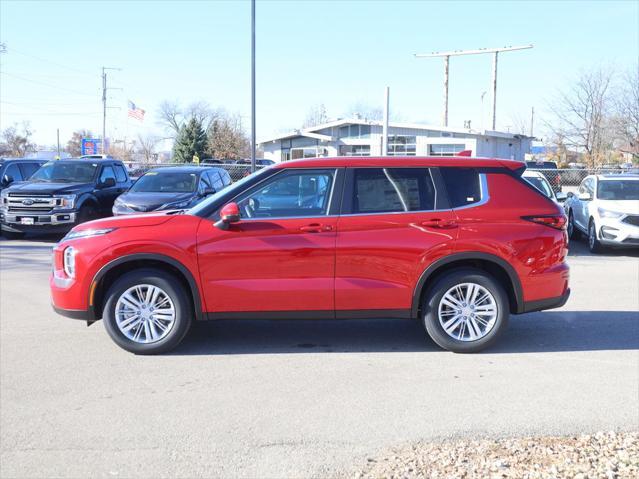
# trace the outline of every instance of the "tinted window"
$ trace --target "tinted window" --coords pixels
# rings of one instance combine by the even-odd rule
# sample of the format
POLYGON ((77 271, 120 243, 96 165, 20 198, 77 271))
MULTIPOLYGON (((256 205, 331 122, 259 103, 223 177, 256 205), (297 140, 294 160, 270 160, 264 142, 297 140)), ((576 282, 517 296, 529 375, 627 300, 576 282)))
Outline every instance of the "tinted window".
POLYGON ((380 213, 434 210, 435 190, 429 170, 425 168, 363 168, 354 170, 353 207, 353 213, 380 213))
POLYGON ((220 173, 224 186, 227 186, 231 184, 232 182, 232 180, 228 172, 224 170, 220 172, 220 173))
POLYGON ((28 163, 24 162, 26 163, 20 163, 20 167, 24 179, 28 179, 39 169, 40 165, 41 164, 35 163, 28 163))
POLYGON ((123 183, 127 181, 127 178, 126 173, 123 167, 119 165, 115 165, 115 170, 116 178, 118 183, 123 183))
POLYGON ((30 179, 35 180, 49 182, 89 182, 93 181, 98 164, 81 161, 71 161, 67 162, 61 161, 55 161, 44 164, 30 179))
POLYGON ((115 182, 116 180, 115 174, 112 166, 104 166, 100 175, 100 183, 104 183, 107 179, 112 178, 115 182))
POLYGON ((281 173, 249 193, 241 196, 237 201, 243 218, 264 217, 306 217, 326 215, 329 207, 330 195, 335 173, 335 170, 307 170, 303 171, 289 171, 281 173))
POLYGON ((138 179, 138 181, 131 187, 130 191, 135 192, 154 192, 179 193, 194 192, 198 183, 198 175, 194 173, 181 173, 173 172, 163 173, 156 171, 150 171, 138 179))
POLYGON ((479 173, 475 169, 469 168, 439 168, 445 184, 448 195, 450 206, 455 208, 475 203, 481 200, 481 190, 479 173))
POLYGON ((550 187, 547 182, 544 178, 534 177, 528 177, 524 176, 524 179, 547 197, 552 199, 554 196, 550 187))
POLYGON ((6 169, 4 174, 5 176, 9 176, 13 178, 13 181, 22 181, 23 177, 21 172, 18 166, 19 165, 15 163, 11 163, 6 169))
POLYGON ((602 200, 639 200, 639 181, 635 180, 603 180, 598 182, 597 191, 598 198, 602 200))
POLYGON ((220 174, 216 171, 208 171, 207 174, 208 177, 210 182, 215 190, 217 191, 221 190, 224 186, 220 177, 220 174))

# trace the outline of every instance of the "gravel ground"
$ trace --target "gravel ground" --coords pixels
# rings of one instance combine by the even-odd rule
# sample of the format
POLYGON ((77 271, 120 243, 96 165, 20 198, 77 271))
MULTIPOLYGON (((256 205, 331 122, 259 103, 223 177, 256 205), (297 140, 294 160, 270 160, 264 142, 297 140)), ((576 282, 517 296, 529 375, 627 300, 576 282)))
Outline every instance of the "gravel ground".
POLYGON ((597 478, 639 478, 639 433, 599 432, 593 435, 558 437, 529 437, 521 439, 443 441, 439 442, 423 442, 391 450, 380 459, 369 458, 364 468, 351 474, 352 478, 518 478, 526 479, 551 478, 571 478, 578 479, 597 478))

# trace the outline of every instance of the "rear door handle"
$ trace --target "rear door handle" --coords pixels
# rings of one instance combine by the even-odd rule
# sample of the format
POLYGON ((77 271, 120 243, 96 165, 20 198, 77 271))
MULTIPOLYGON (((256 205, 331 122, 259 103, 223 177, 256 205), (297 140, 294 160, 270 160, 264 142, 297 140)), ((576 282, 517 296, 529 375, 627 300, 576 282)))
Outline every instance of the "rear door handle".
POLYGON ((313 233, 326 232, 332 231, 332 226, 330 225, 321 224, 317 223, 313 223, 305 226, 300 227, 299 230, 303 232, 313 233))
POLYGON ((457 223, 453 220, 447 220, 436 218, 434 218, 421 222, 421 226, 436 228, 453 228, 457 227, 457 223))

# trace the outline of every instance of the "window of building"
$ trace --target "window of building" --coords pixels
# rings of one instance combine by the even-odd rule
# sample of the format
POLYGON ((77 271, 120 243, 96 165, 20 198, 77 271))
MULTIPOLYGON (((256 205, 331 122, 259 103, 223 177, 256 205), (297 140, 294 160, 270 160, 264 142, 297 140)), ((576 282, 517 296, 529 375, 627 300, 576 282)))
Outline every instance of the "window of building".
POLYGON ((340 156, 370 156, 370 145, 340 145, 339 152, 340 156))
POLYGON ((481 192, 480 177, 477 170, 469 168, 462 168, 442 167, 440 170, 448 195, 449 203, 452 208, 457 208, 481 201, 481 192))
POLYGON ((293 160, 307 158, 313 158, 320 157, 328 155, 328 150, 323 147, 318 147, 312 146, 314 147, 294 148, 290 149, 290 159, 293 160))
POLYGON ((388 139, 388 156, 416 156, 416 136, 406 135, 396 135, 390 136, 389 134, 388 139))
POLYGON ((370 138, 371 129, 371 125, 364 125, 355 124, 343 126, 339 128, 339 138, 362 139, 366 139, 370 138))
POLYGON ((454 156, 460 152, 466 149, 464 144, 430 144, 429 147, 429 154, 432 156, 454 156))
POLYGON ((427 168, 362 168, 354 170, 354 183, 352 205, 353 213, 379 213, 421 211, 434 210, 435 201, 435 190, 430 172, 427 168))

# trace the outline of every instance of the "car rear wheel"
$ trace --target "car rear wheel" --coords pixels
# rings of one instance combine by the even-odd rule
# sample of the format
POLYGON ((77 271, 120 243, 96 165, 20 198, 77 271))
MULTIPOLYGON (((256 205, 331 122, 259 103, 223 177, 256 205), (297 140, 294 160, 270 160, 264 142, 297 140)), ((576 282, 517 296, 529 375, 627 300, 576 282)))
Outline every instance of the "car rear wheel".
POLYGON ((193 312, 190 301, 182 284, 174 276, 158 270, 144 269, 127 273, 114 283, 107 293, 103 314, 105 327, 113 341, 125 350, 138 354, 160 354, 175 348, 187 334, 193 319, 193 312))
POLYGON ((568 235, 570 239, 577 240, 579 239, 581 235, 579 230, 576 227, 574 223, 574 216, 571 210, 569 212, 567 230, 568 235))
POLYGON ((600 242, 597 238, 596 231, 596 226, 594 220, 591 219, 589 224, 588 235, 588 244, 590 252, 595 254, 603 252, 603 247, 600 242))
POLYGON ((491 276, 483 271, 475 269, 459 269, 447 273, 439 279, 427 293, 422 306, 423 320, 426 331, 436 344, 447 350, 459 353, 471 353, 480 351, 493 344, 501 333, 507 326, 509 315, 508 297, 502 286, 491 276))

